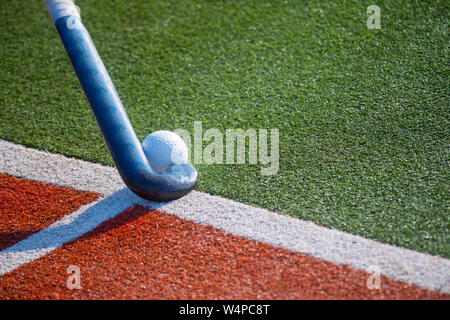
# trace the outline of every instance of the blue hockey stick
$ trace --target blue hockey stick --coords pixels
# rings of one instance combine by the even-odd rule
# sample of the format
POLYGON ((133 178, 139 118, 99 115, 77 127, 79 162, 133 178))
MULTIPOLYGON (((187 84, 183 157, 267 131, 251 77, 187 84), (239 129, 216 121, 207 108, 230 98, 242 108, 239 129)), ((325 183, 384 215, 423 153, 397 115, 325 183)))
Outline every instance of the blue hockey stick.
POLYGON ((146 199, 159 202, 172 200, 182 197, 191 191, 197 183, 198 174, 194 167, 189 164, 174 165, 163 174, 156 173, 151 168, 112 81, 100 57, 88 32, 82 22, 74 4, 72 0, 46 0, 47 6, 67 52, 93 111, 119 173, 127 186, 136 194, 146 199))

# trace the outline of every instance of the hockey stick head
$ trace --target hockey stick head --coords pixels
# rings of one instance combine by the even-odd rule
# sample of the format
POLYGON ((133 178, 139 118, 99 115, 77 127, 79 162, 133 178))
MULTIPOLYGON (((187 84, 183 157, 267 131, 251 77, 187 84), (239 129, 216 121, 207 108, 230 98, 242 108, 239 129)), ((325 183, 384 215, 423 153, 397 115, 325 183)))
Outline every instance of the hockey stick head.
POLYGON ((184 164, 176 164, 170 167, 165 173, 161 174, 157 173, 150 169, 140 171, 139 177, 132 177, 131 181, 128 177, 122 176, 128 187, 136 194, 145 199, 158 202, 171 201, 179 198, 189 193, 196 185, 198 178, 198 174, 196 170, 192 165, 186 163, 184 164))

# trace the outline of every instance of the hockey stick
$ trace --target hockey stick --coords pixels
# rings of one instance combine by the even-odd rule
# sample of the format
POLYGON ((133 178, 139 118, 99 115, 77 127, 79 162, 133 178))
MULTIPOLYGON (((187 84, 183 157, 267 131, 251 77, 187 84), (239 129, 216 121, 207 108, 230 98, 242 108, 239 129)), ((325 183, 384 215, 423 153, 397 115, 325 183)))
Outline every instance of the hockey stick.
POLYGON ((164 174, 155 173, 151 168, 112 81, 100 57, 88 32, 82 22, 79 14, 72 0, 46 0, 47 6, 84 91, 90 104, 120 175, 127 186, 136 194, 146 199, 159 202, 172 200, 182 197, 191 191, 197 182, 198 174, 194 167, 189 164, 174 165, 164 174))

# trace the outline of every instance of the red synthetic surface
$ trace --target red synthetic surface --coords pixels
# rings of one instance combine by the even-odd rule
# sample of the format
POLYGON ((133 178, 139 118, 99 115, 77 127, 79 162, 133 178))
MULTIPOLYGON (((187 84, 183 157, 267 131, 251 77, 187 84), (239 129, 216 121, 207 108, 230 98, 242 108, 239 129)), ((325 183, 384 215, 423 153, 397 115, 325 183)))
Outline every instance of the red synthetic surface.
POLYGON ((0 278, 0 299, 449 299, 444 295, 381 277, 381 290, 368 290, 365 283, 370 274, 287 250, 239 237, 205 225, 201 225, 170 215, 136 205, 106 222, 77 240, 58 249, 40 259, 26 265, 0 278), (72 264, 80 268, 81 289, 67 289, 67 269, 72 264))
POLYGON ((11 245, 47 227, 64 216, 76 210, 83 205, 92 202, 99 198, 98 194, 49 185, 39 182, 20 179, 6 175, 0 173, 0 251, 11 245))

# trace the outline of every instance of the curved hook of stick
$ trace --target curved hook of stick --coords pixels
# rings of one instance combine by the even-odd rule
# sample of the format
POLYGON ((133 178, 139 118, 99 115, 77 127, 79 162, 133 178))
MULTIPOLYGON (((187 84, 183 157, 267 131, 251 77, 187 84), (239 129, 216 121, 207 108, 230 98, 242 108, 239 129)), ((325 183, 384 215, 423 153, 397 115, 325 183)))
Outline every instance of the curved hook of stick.
POLYGON ((73 2, 69 0, 46 0, 57 29, 100 127, 118 171, 126 185, 136 194, 145 199, 158 202, 174 200, 187 194, 195 187, 198 177, 197 171, 189 164, 173 165, 165 174, 158 174, 152 170, 146 157, 112 81, 100 57, 88 32, 79 18, 78 12, 74 13, 73 9, 67 11, 67 6, 70 1, 69 8, 74 8, 73 2), (55 11, 54 7, 63 4, 63 10, 55 11))

